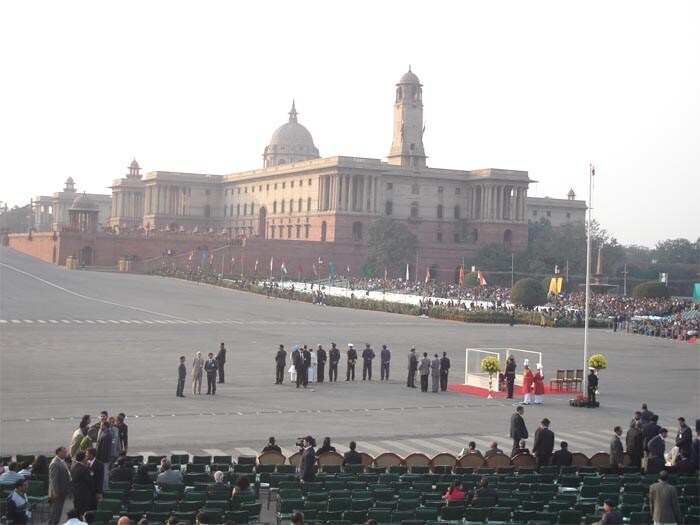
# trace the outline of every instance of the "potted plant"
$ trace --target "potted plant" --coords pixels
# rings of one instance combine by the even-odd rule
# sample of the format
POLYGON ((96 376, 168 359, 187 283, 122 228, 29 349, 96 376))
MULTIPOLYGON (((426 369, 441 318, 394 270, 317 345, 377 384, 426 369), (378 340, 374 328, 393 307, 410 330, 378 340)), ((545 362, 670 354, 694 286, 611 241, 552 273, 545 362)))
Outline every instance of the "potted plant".
POLYGON ((501 370, 501 366, 500 361, 497 357, 492 356, 488 356, 483 358, 481 362, 481 370, 489 374, 489 389, 487 398, 492 400, 492 383, 493 375, 501 370))

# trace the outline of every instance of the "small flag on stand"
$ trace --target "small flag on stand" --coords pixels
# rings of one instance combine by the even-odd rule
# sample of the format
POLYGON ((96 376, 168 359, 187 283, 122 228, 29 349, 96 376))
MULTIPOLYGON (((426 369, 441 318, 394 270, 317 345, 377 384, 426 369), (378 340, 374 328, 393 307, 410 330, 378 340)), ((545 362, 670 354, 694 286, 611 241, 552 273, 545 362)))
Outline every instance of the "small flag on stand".
POLYGON ((284 260, 281 265, 281 270, 286 276, 287 272, 286 266, 284 260))
POLYGON ((429 267, 426 267, 425 283, 427 284, 429 282, 430 278, 430 272, 429 267))
POLYGON ((487 285, 487 282, 484 277, 483 273, 479 270, 477 275, 478 275, 479 286, 483 286, 487 285))

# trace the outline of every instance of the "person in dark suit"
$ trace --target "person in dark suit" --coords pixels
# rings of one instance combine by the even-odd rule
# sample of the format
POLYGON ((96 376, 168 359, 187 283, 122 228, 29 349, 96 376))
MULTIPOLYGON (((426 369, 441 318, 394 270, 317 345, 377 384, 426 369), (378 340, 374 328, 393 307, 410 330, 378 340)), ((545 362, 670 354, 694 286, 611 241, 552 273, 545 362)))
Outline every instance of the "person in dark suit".
POLYGON ((613 430, 614 434, 610 442, 609 462, 612 468, 622 469, 624 464, 624 457, 623 446, 620 437, 622 434, 622 428, 619 426, 615 426, 613 430))
POLYGON ((92 505, 95 498, 95 493, 94 480, 90 469, 86 464, 86 455, 84 451, 80 451, 76 453, 75 460, 71 468, 71 479, 73 490, 74 507, 81 516, 85 511, 93 509, 92 505))
POLYGON ((665 451, 665 445, 664 441, 667 435, 667 429, 661 428, 658 434, 651 439, 647 444, 648 452, 646 474, 655 474, 661 472, 665 466, 665 459, 664 455, 665 451))
POLYGON ((208 355, 208 360, 205 362, 204 369, 207 375, 207 395, 215 395, 216 391, 216 380, 217 376, 218 364, 217 360, 214 357, 214 355, 211 351, 208 355))
POLYGON ((655 437, 659 432, 661 428, 657 423, 658 421, 658 415, 652 415, 649 422, 642 425, 643 441, 643 445, 644 451, 648 453, 648 445, 649 441, 655 437))
POLYGON ((567 466, 567 467, 572 465, 572 459, 573 455, 568 449, 568 444, 565 440, 560 443, 560 449, 553 454, 551 464, 557 466, 567 466))
POLYGON ((109 476, 110 481, 116 481, 114 482, 125 481, 132 481, 133 475, 133 466, 126 463, 125 457, 121 456, 116 459, 114 466, 110 471, 109 476))
POLYGON ((353 343, 348 344, 347 357, 347 368, 346 381, 355 380, 355 365, 358 357, 357 352, 354 348, 353 343))
POLYGON ((296 378, 295 382, 298 389, 302 383, 301 371, 303 367, 303 356, 302 351, 300 345, 296 344, 291 355, 292 366, 293 364, 296 374, 296 378))
POLYGON ((487 478, 483 477, 479 484, 479 488, 475 491, 474 496, 472 500, 472 505, 475 500, 482 498, 494 498, 494 501, 497 505, 498 501, 498 494, 497 490, 489 486, 489 482, 487 478))
POLYGON ((626 451, 630 459, 630 466, 640 467, 642 458, 644 453, 643 447, 642 420, 636 422, 635 426, 630 428, 627 432, 626 437, 626 451))
POLYGON ((650 509, 654 523, 681 523, 682 517, 676 488, 668 482, 669 475, 666 470, 659 471, 659 482, 652 484, 649 490, 649 503, 650 509))
POLYGON ((416 388, 415 382, 415 378, 418 367, 418 359, 416 355, 415 347, 412 347, 409 354, 408 359, 408 368, 407 387, 412 388, 416 388))
POLYGON ((316 443, 312 436, 306 436, 303 440, 304 449, 300 460, 299 469, 299 477, 302 484, 306 482, 312 482, 316 480, 316 464, 315 466, 316 459, 314 447, 316 443))
POLYGON ((678 417, 678 425, 679 429, 676 437, 675 444, 678 449, 683 452, 686 458, 689 458, 691 455, 692 441, 692 432, 690 428, 686 423, 684 417, 678 417))
POLYGON ((91 447, 85 450, 86 456, 86 464, 90 470, 93 481, 94 490, 93 495, 93 500, 90 509, 96 509, 98 504, 99 499, 101 499, 104 491, 108 484, 107 480, 105 477, 105 468, 104 463, 97 459, 97 452, 95 448, 91 447))
POLYGON ((338 369, 338 364, 340 360, 341 355, 339 350, 336 346, 336 343, 332 342, 331 344, 331 348, 328 353, 329 353, 329 382, 337 381, 338 369))
POLYGON ((444 392, 447 390, 448 378, 449 370, 451 365, 450 360, 446 355, 446 352, 443 352, 443 356, 440 361, 440 390, 444 392))
POLYGON ((506 366, 505 374, 507 393, 507 399, 513 399, 514 384, 515 380, 516 370, 517 365, 516 364, 515 359, 512 355, 508 358, 506 366))
POLYGON ((598 377, 593 367, 589 368, 590 372, 588 376, 587 388, 588 398, 587 397, 589 407, 595 407, 596 399, 596 392, 598 388, 598 377))
POLYGON ((270 437, 268 441, 268 443, 262 450, 262 452, 273 451, 275 451, 281 453, 281 449, 276 443, 276 441, 274 437, 270 437))
POLYGON ((327 354, 324 348, 319 344, 316 352, 317 356, 317 382, 321 383, 324 382, 325 369, 325 365, 327 360, 327 354))
POLYGON ((529 436, 523 417, 524 411, 524 406, 518 406, 515 413, 511 416, 510 429, 510 436, 513 440, 512 456, 513 455, 517 454, 520 447, 520 441, 526 440, 529 436))
POLYGON ((391 353, 386 345, 382 345, 382 349, 380 353, 380 380, 389 380, 390 363, 391 357, 391 353))
POLYGON ((375 357, 375 354, 371 347, 369 343, 366 343, 366 348, 362 351, 363 365, 363 380, 372 380, 372 361, 375 357))
POLYGON ((553 432, 549 429, 550 421, 548 418, 544 418, 541 422, 539 427, 536 431, 534 437, 534 442, 532 451, 536 459, 536 467, 538 468, 543 465, 548 465, 553 451, 555 438, 553 432))
POLYGON ((186 373, 185 356, 180 356, 180 363, 178 369, 178 381, 176 393, 176 397, 187 397, 183 394, 185 382, 186 377, 186 373))
POLYGON ((362 464, 362 458, 361 454, 356 451, 356 442, 352 440, 349 444, 350 451, 345 452, 343 462, 343 466, 348 465, 353 465, 362 464))
POLYGON ((276 379, 275 384, 282 384, 283 382, 286 365, 286 357, 287 353, 284 349, 284 345, 280 343, 278 351, 275 357, 276 367, 276 379))
POLYGON ((303 377, 301 378, 304 388, 307 388, 308 382, 309 369, 312 363, 311 353, 305 344, 302 351, 303 362, 302 360, 302 373, 303 377))
POLYGON ((50 505, 48 522, 52 525, 58 525, 61 521, 63 513, 63 508, 65 500, 69 493, 71 488, 70 473, 65 461, 67 451, 65 447, 58 447, 55 452, 55 456, 49 466, 49 497, 50 505))
MULTIPOLYGON (((641 407, 640 415, 641 421, 643 425, 651 421, 651 419, 654 415, 653 411, 648 410, 647 404, 643 403, 641 407)), ((657 416, 657 420, 658 422, 658 418, 657 416)))
POLYGON ((218 367, 218 376, 219 378, 218 383, 224 383, 225 376, 224 367, 226 360, 226 350, 224 342, 221 342, 219 350, 216 356, 216 359, 218 367))

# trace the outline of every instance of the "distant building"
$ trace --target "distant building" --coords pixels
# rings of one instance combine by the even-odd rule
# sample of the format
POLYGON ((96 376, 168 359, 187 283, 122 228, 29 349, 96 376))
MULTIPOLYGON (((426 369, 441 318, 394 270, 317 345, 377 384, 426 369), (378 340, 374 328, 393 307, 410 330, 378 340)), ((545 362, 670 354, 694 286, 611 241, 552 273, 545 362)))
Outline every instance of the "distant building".
POLYGON ((574 192, 572 188, 568 193, 566 199, 559 199, 547 197, 540 198, 532 197, 527 197, 527 217, 529 221, 538 222, 543 218, 553 226, 559 226, 570 223, 585 222, 585 218, 587 207, 585 201, 576 200, 574 192))
POLYGON ((70 227, 70 220, 69 211, 78 197, 88 197, 97 210, 97 221, 99 225, 108 226, 112 209, 112 195, 79 193, 76 190, 73 178, 69 176, 62 191, 55 192, 50 196, 39 196, 34 198, 33 203, 32 226, 36 232, 57 232, 70 227))

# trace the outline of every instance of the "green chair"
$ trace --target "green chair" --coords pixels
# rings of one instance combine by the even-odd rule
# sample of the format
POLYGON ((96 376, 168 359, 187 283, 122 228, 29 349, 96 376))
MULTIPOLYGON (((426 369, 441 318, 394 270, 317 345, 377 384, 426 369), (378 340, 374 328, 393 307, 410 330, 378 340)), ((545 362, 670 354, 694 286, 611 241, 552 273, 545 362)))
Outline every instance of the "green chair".
POLYGON ((464 517, 465 509, 462 505, 448 505, 443 507, 440 512, 440 520, 452 522, 457 521, 462 521, 464 517))
POLYGON ((204 507, 205 503, 204 501, 191 501, 183 500, 178 503, 177 511, 182 513, 193 512, 197 512, 200 508, 204 507))
POLYGON ((413 510, 420 507, 420 500, 416 498, 416 499, 401 498, 401 496, 398 501, 397 511, 406 510, 413 510))
POLYGON ((386 523, 390 522, 391 510, 387 509, 373 508, 368 511, 367 515, 367 519, 373 519, 380 523, 386 523))
POLYGON ((168 520, 172 512, 159 512, 152 511, 148 512, 147 511, 145 516, 149 523, 157 524, 161 524, 168 520))
POLYGON ((366 511, 370 509, 374 505, 374 500, 370 498, 362 499, 357 499, 353 498, 351 501, 351 505, 350 510, 362 510, 366 511))
POLYGON ((528 510, 530 511, 520 510, 515 510, 513 513, 513 521, 518 522, 527 522, 535 520, 538 511, 528 510))
POLYGON ((317 514, 317 520, 320 522, 326 523, 330 522, 341 521, 342 517, 343 511, 319 511, 317 514))
POLYGON ((391 513, 391 517, 390 522, 393 523, 401 523, 406 520, 411 520, 414 516, 414 510, 396 510, 391 513))
POLYGON ((95 523, 102 523, 106 524, 112 521, 113 516, 116 515, 112 511, 104 509, 98 509, 95 513, 95 523))
POLYGON ((328 511, 332 512, 337 511, 343 512, 351 509, 351 498, 338 498, 330 497, 328 501, 328 511))
POLYGON ((438 519, 439 507, 420 507, 415 509, 415 519, 425 521, 434 521, 438 519))
POLYGON ((548 512, 558 513, 559 511, 571 509, 572 505, 565 501, 550 501, 548 505, 548 512))
POLYGON ((343 513, 343 519, 353 524, 361 524, 365 522, 367 518, 367 510, 348 510, 343 513))
POLYGON ((100 511, 102 510, 109 511, 114 515, 116 515, 120 513, 122 509, 122 501, 114 499, 115 500, 102 498, 98 503, 98 506, 97 510, 100 511))
POLYGON ((496 497, 480 497, 472 500, 472 507, 479 508, 492 507, 496 505, 496 497))
POLYGON ((207 499, 204 505, 206 508, 217 509, 221 510, 224 512, 230 510, 230 501, 227 499, 207 499))
POLYGON ((545 503, 541 501, 524 501, 520 503, 520 508, 525 511, 534 511, 539 512, 544 510, 545 503))
POLYGON ((537 512, 536 517, 536 521, 541 522, 552 524, 556 524, 558 517, 558 513, 549 511, 551 512, 537 512))
POLYGON ((196 512, 189 512, 173 511, 172 516, 179 522, 185 522, 194 523, 196 515, 196 512))
POLYGON ((290 519, 292 514, 296 509, 300 511, 304 508, 304 503, 303 499, 299 498, 289 498, 287 499, 282 499, 278 501, 278 506, 276 514, 276 521, 277 525, 279 525, 281 521, 290 519))
POLYGON ((579 525, 582 520, 582 513, 577 510, 564 510, 560 511, 559 510, 557 523, 561 525, 579 525))
POLYGON ((488 517, 488 522, 497 521, 503 521, 507 522, 511 520, 512 512, 510 508, 497 506, 490 509, 488 517))
POLYGON ((470 507, 465 509, 465 521, 481 522, 485 522, 487 519, 491 508, 478 508, 470 507))
POLYGON ((224 510, 208 507, 200 509, 199 512, 206 515, 208 519, 208 523, 223 523, 224 510))
POLYGON ((140 512, 142 515, 149 511, 153 511, 153 503, 149 501, 129 501, 127 507, 127 511, 131 514, 140 512))

